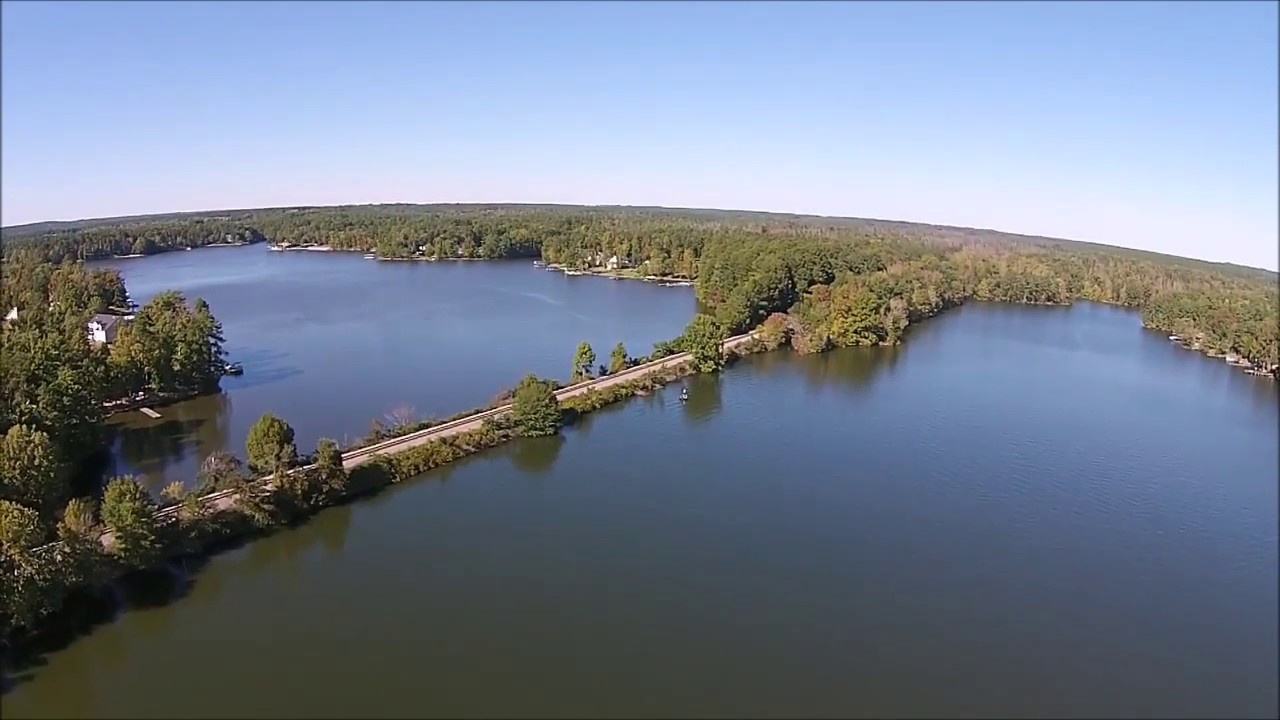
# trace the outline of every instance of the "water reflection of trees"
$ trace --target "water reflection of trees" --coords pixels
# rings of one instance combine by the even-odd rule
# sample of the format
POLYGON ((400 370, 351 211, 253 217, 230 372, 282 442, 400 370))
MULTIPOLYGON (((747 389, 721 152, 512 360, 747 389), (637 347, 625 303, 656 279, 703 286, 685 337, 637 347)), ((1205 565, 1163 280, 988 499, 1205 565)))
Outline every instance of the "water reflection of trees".
POLYGON ((302 570, 304 555, 315 548, 320 547, 329 555, 339 555, 345 550, 345 544, 351 528, 352 508, 346 504, 329 508, 297 525, 281 528, 268 537, 254 540, 247 545, 244 557, 244 564, 237 566, 252 573, 270 569, 291 576, 302 570))
MULTIPOLYGON (((231 449, 227 447, 231 406, 229 395, 218 393, 160 408, 163 417, 156 419, 147 418, 140 413, 131 413, 108 424, 115 459, 112 470, 117 473, 129 472, 143 475, 150 481, 162 481, 171 467, 185 463, 193 468, 215 451, 231 449)), ((184 478, 184 483, 194 478, 184 478)))
POLYGON ((685 416, 689 421, 696 423, 705 423, 718 414, 722 406, 722 375, 718 373, 691 376, 685 380, 685 386, 688 390, 688 400, 682 403, 685 416))
POLYGON ((819 391, 825 387, 842 386, 860 389, 867 387, 880 375, 894 368, 907 350, 905 346, 865 347, 844 348, 814 355, 802 356, 794 358, 806 382, 806 387, 811 390, 819 391))
POLYGON ((525 473, 532 474, 542 474, 553 468, 566 441, 561 435, 547 437, 519 439, 509 445, 507 454, 515 468, 525 473))
POLYGON ((573 432, 585 440, 589 437, 595 424, 601 422, 607 422, 608 415, 623 412, 629 403, 643 402, 650 403, 660 402, 657 398, 657 393, 643 396, 636 396, 623 401, 604 406, 586 414, 578 415, 570 426, 566 427, 565 431, 573 432))

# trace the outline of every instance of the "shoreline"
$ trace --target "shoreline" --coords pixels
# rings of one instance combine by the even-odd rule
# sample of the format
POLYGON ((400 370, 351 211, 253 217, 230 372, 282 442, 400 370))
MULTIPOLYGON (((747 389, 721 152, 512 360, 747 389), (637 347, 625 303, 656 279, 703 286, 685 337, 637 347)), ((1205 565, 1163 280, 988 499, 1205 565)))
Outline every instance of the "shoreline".
MULTIPOLYGON (((504 400, 483 410, 474 411, 418 429, 402 428, 396 437, 366 441, 341 452, 341 467, 349 473, 347 482, 335 497, 327 497, 297 510, 298 515, 290 519, 275 518, 255 526, 240 500, 241 493, 268 499, 278 497, 280 483, 271 475, 192 498, 205 516, 211 519, 212 535, 191 546, 167 543, 161 560, 141 568, 124 567, 110 552, 111 531, 101 526, 93 556, 96 562, 105 562, 103 583, 68 589, 72 592, 92 591, 92 587, 108 587, 123 578, 161 568, 174 559, 212 557, 228 544, 239 546, 294 522, 305 522, 306 518, 328 507, 349 502, 389 486, 506 443, 518 437, 510 423, 511 402, 504 400)), ((578 417, 629 398, 645 395, 688 374, 697 374, 687 353, 677 353, 608 375, 555 389, 565 427, 572 426, 578 417)), ((772 350, 757 330, 725 340, 721 348, 728 361, 750 354, 772 350)), ((164 537, 184 529, 186 508, 180 503, 157 507, 154 518, 157 535, 164 537)), ((67 547, 57 541, 38 548, 33 552, 60 557, 67 547)), ((38 623, 18 640, 38 642, 45 625, 38 623)), ((314 471, 314 464, 288 470, 286 476, 314 471)), ((61 611, 56 609, 46 617, 55 624, 61 611)), ((947 313, 947 308, 911 324, 947 313)), ((66 595, 54 607, 64 607, 66 595)), ((782 345, 791 345, 789 332, 782 345)))
POLYGON ((286 246, 277 245, 268 243, 267 250, 273 252, 292 252, 299 251, 322 252, 335 252, 335 249, 329 246, 318 245, 286 246))
MULTIPOLYGON (((335 496, 323 498, 299 509, 296 517, 274 518, 263 526, 249 520, 239 502, 242 491, 273 498, 281 491, 274 475, 254 478, 237 487, 219 489, 194 498, 211 530, 192 547, 169 538, 157 559, 143 567, 129 567, 113 557, 113 531, 100 524, 90 559, 101 564, 94 581, 65 588, 53 609, 32 628, 15 638, 0 639, 0 646, 38 646, 47 631, 66 619, 63 614, 72 595, 95 594, 133 576, 156 571, 175 561, 212 558, 228 547, 237 547, 295 523, 305 521, 325 508, 350 502, 400 482, 519 438, 510 419, 515 404, 505 399, 497 405, 392 437, 349 448, 341 452, 341 465, 348 478, 344 488, 335 496)), ((697 373, 692 354, 679 352, 607 375, 560 387, 554 391, 561 410, 563 427, 570 427, 583 415, 638 395, 645 395, 682 377, 697 373)), ((182 530, 184 502, 156 507, 153 517, 157 538, 165 538, 172 530, 182 530)), ((721 348, 726 363, 764 349, 755 331, 723 340, 721 348)), ((56 558, 59 563, 70 548, 62 540, 56 540, 32 550, 33 555, 56 558)), ((285 477, 316 470, 314 463, 288 470, 285 477)))
POLYGON ((142 408, 160 408, 208 395, 212 395, 221 392, 221 388, 217 387, 210 390, 200 390, 181 393, 165 394, 150 394, 141 398, 137 397, 104 402, 103 406, 104 412, 104 420, 119 415, 140 410, 142 408))
MULTIPOLYGON (((631 268, 612 270, 601 267, 595 267, 584 270, 576 270, 557 263, 547 263, 535 258, 535 265, 540 269, 559 272, 572 276, 592 276, 620 280, 630 280, 656 284, 665 287, 694 287, 695 281, 687 277, 674 275, 640 275, 631 268)), ((503 258, 418 256, 406 257, 386 257, 377 255, 375 250, 361 249, 335 248, 328 246, 298 246, 282 247, 269 245, 269 250, 276 252, 292 252, 303 251, 345 253, 360 253, 367 259, 383 262, 475 262, 528 260, 531 256, 503 258)))
POLYGON ((632 280, 655 284, 665 287, 693 287, 695 284, 694 280, 679 276, 640 275, 631 268, 612 270, 601 267, 595 267, 582 270, 571 269, 559 263, 545 263, 539 267, 546 270, 561 272, 570 276, 589 276, 602 277, 619 280, 632 280))

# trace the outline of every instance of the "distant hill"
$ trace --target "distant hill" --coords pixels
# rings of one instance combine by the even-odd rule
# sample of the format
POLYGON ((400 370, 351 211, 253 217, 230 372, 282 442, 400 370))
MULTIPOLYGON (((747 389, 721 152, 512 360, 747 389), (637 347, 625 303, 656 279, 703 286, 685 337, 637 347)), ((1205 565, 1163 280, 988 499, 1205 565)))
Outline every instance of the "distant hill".
POLYGON ((1093 252, 1124 256, 1137 260, 1176 265, 1250 279, 1280 280, 1280 276, 1274 271, 1231 263, 1215 262, 1103 244, 991 230, 891 220, 721 209, 675 208, 655 206, 535 204, 510 203, 496 204, 472 203, 400 204, 332 205, 198 211, 30 223, 0 228, 0 240, 17 241, 52 234, 103 227, 130 226, 198 219, 250 222, 265 215, 320 210, 342 210, 354 212, 409 214, 448 212, 469 212, 556 211, 609 214, 633 214, 680 217, 716 222, 786 224, 874 231, 958 244, 989 244, 1052 247, 1079 252, 1093 252))

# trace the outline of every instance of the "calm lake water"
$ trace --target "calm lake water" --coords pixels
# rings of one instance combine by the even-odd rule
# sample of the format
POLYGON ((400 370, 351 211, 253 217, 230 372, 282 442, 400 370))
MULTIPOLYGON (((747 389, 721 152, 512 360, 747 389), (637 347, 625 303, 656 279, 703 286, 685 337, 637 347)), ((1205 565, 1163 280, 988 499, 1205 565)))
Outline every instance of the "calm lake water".
POLYGON ((245 375, 222 380, 224 392, 159 409, 163 417, 155 421, 138 412, 117 416, 116 474, 140 474, 156 492, 173 479, 191 483, 201 460, 218 449, 242 456, 249 426, 267 411, 282 417, 295 428, 299 449, 308 452, 321 437, 354 440, 367 434, 371 421, 405 406, 421 417, 444 417, 486 404, 527 373, 567 380, 577 344, 587 340, 605 365, 613 346, 621 340, 632 354, 649 354, 654 343, 676 337, 697 310, 692 288, 668 288, 650 284, 562 274, 535 268, 530 261, 417 263, 371 261, 353 253, 269 252, 264 245, 233 248, 214 248, 102 263, 121 270, 134 301, 141 303, 163 290, 176 288, 207 300, 223 326, 229 358, 244 363, 245 375))
MULTIPOLYGON (((210 561, 162 607, 132 607, 23 676, 4 700, 5 717, 340 717, 509 716, 1276 717, 1277 707, 1277 389, 1142 330, 1135 314, 1094 304, 1057 308, 971 304, 917 327, 900 348, 849 350, 803 358, 784 352, 751 357, 718 376, 693 378, 687 405, 675 387, 604 410, 555 439, 517 442, 442 469, 210 561)), ((305 272, 277 271, 261 290, 243 279, 238 301, 207 294, 233 337, 233 318, 265 310, 254 335, 234 333, 242 352, 267 341, 283 355, 292 337, 309 339, 278 364, 325 378, 313 397, 289 398, 291 412, 232 388, 235 408, 277 409, 311 433, 363 418, 393 397, 363 398, 362 379, 343 368, 382 366, 369 394, 399 378, 418 378, 416 401, 476 405, 522 366, 550 373, 561 367, 579 336, 674 334, 693 300, 637 285, 532 274, 565 309, 516 343, 497 336, 496 310, 417 323, 392 301, 350 299, 335 268, 309 288, 305 272), (569 310, 618 318, 615 329, 565 328, 569 310), (420 362, 457 346, 476 377, 457 378, 458 361, 420 362), (509 357, 527 344, 534 360, 509 357), (494 334, 482 339, 470 316, 494 334), (590 307, 567 300, 581 291, 590 307), (392 319, 374 319, 385 303, 392 319)), ((395 266, 367 295, 428 296, 427 277, 457 278, 439 302, 467 287, 526 282, 522 266, 395 266)), ((380 267, 332 257, 297 257, 298 268, 380 267)), ((245 384, 276 366, 248 361, 245 384)), ((547 303, 532 300, 512 306, 533 314, 547 303)))

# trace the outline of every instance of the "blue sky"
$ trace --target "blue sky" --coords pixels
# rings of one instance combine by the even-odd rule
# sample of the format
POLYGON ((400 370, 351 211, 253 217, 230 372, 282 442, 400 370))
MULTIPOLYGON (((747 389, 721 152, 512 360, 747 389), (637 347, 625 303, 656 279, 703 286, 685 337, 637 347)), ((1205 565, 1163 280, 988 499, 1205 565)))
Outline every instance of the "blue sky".
POLYGON ((990 228, 1100 242, 1272 268, 1277 267, 1277 3, 602 3, 58 3, 3 2, 1 113, 2 224, 175 210, 377 202, 548 202, 738 208, 886 218, 990 228))

